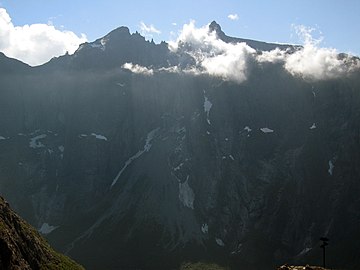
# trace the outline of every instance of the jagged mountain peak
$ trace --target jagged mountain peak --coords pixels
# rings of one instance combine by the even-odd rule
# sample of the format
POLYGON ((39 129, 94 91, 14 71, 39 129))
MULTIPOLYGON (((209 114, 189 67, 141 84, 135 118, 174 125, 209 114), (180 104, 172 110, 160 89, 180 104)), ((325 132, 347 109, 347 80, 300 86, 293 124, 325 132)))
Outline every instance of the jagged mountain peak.
POLYGON ((216 33, 223 33, 223 32, 220 25, 214 20, 215 21, 212 21, 209 25, 209 31, 216 31, 216 33))
POLYGON ((152 41, 148 41, 138 32, 130 33, 129 27, 122 26, 113 30, 104 36, 92 42, 86 42, 80 45, 76 52, 68 57, 68 55, 55 59, 49 62, 50 66, 56 70, 60 67, 68 70, 79 69, 105 69, 121 67, 124 63, 132 63, 147 66, 155 66, 162 67, 168 65, 168 61, 172 62, 167 44, 165 43, 156 44, 152 41))

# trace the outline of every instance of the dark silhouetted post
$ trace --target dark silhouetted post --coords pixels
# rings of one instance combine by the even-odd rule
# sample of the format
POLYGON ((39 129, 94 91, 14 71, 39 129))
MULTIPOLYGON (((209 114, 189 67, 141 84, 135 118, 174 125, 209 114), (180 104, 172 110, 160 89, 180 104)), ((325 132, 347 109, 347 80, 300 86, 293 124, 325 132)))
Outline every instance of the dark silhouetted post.
POLYGON ((321 246, 320 246, 323 250, 323 267, 326 268, 326 259, 325 252, 325 248, 328 244, 329 239, 325 237, 321 237, 320 240, 323 242, 321 246))

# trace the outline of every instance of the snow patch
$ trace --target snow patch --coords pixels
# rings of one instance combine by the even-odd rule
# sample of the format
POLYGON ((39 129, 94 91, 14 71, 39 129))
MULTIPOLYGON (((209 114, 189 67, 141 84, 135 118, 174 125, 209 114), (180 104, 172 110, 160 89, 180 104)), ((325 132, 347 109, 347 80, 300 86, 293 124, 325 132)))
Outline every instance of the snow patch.
POLYGON ((228 156, 234 161, 235 160, 233 156, 231 155, 228 156))
POLYGON ((121 87, 124 87, 125 85, 125 83, 121 83, 119 82, 115 84, 119 86, 121 87))
POLYGON ((250 132, 253 130, 248 126, 245 126, 244 129, 245 131, 250 132))
POLYGON ((266 128, 260 128, 260 130, 264 133, 272 133, 275 131, 269 128, 265 127, 266 128))
POLYGON ((104 49, 105 51, 106 42, 107 44, 108 39, 102 38, 100 41, 100 42, 104 49))
POLYGON ((5 140, 6 138, 2 136, 0 136, 0 140, 5 140))
POLYGON ((98 43, 92 43, 89 45, 93 48, 102 48, 102 45, 98 43))
MULTIPOLYGON (((210 111, 213 105, 205 95, 204 94, 204 112, 206 113, 207 117, 207 121, 210 126, 210 122, 209 115, 210 111)), ((205 94, 205 90, 204 93, 205 94)))
POLYGON ((206 234, 208 233, 208 225, 209 224, 205 223, 203 225, 202 223, 201 230, 204 234, 206 234))
POLYGON ((329 166, 328 172, 331 177, 333 175, 333 171, 334 167, 335 167, 333 162, 331 161, 333 160, 329 160, 328 164, 329 166))
POLYGON ((315 129, 316 129, 316 124, 314 122, 310 128, 309 127, 310 130, 315 129))
POLYGON ((313 249, 309 247, 307 247, 303 249, 297 256, 301 256, 306 254, 307 253, 313 249))
POLYGON ((185 163, 180 163, 176 168, 175 166, 174 171, 177 171, 181 169, 181 168, 184 164, 185 163))
POLYGON ((223 241, 221 241, 223 240, 219 238, 215 238, 217 244, 220 246, 224 247, 225 245, 223 241))
POLYGON ((316 98, 316 93, 317 92, 313 91, 312 92, 314 99, 316 98))
POLYGON ((191 188, 188 184, 189 175, 187 178, 185 182, 183 183, 179 182, 179 199, 183 204, 186 208, 187 207, 191 209, 194 209, 193 202, 194 202, 194 198, 195 196, 193 191, 191 188))
POLYGON ((237 254, 241 252, 242 248, 242 243, 239 243, 239 244, 235 250, 230 253, 232 254, 237 254))
POLYGON ((103 38, 99 41, 95 41, 97 42, 90 43, 90 46, 93 48, 98 48, 102 50, 103 51, 105 51, 106 47, 106 44, 107 40, 103 38))
POLYGON ((59 227, 60 226, 52 226, 47 223, 43 223, 41 227, 38 231, 42 234, 46 235, 50 233, 59 227))
POLYGON ((147 136, 143 150, 138 151, 137 153, 132 156, 127 160, 122 168, 118 173, 111 184, 110 188, 111 188, 115 185, 122 174, 129 165, 136 159, 140 157, 143 153, 147 152, 151 149, 152 145, 151 143, 156 134, 156 133, 159 129, 160 128, 156 128, 148 133, 147 136))
POLYGON ((36 148, 41 148, 46 146, 39 141, 40 140, 46 138, 47 136, 46 134, 42 134, 37 136, 36 136, 30 139, 29 145, 30 147, 35 149, 36 148))
POLYGON ((63 145, 59 146, 58 148, 61 153, 60 156, 60 157, 62 160, 64 155, 63 152, 64 154, 64 149, 65 149, 63 145))
POLYGON ((96 133, 91 133, 92 136, 95 136, 96 139, 103 140, 107 141, 107 139, 104 135, 94 134, 96 133))

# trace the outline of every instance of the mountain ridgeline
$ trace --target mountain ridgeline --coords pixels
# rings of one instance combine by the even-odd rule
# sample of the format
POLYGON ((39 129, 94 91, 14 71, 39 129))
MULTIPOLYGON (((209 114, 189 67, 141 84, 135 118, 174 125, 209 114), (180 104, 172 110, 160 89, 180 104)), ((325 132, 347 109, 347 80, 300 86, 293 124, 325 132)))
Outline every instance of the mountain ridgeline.
MULTIPOLYGON (((240 82, 203 72, 191 72, 200 67, 192 44, 181 43, 177 51, 171 50, 165 42, 158 44, 148 41, 138 33, 131 34, 127 27, 121 27, 94 42, 82 44, 74 54, 58 57, 39 67, 31 67, 0 54, 0 191, 20 215, 40 231, 56 249, 70 255, 88 269, 176 269, 184 262, 210 262, 236 269, 270 269, 285 263, 320 265, 322 260, 319 238, 323 236, 330 239, 327 255, 327 266, 354 269, 359 265, 360 235, 360 75, 358 70, 340 77, 312 80, 290 74, 280 62, 264 63, 249 60, 249 70, 245 71, 246 79, 240 82)), ((290 55, 299 52, 301 46, 281 45, 228 37, 214 21, 209 27, 226 46, 244 41, 257 56, 278 48, 290 55)))

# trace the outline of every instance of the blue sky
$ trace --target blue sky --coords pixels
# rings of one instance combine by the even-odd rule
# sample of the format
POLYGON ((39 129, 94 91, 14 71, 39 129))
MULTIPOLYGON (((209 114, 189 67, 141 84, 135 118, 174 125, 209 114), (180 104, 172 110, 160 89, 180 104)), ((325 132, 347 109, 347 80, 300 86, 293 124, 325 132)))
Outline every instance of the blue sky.
POLYGON ((230 0, 214 1, 210 0, 184 1, 142 1, 138 0, 126 1, 105 0, 99 1, 91 1, 75 0, 71 1, 41 0, 25 1, 21 0, 0 0, 0 6, 6 10, 14 26, 24 26, 38 23, 52 25, 57 29, 72 31, 78 36, 82 33, 86 35, 87 40, 92 41, 103 36, 116 27, 125 25, 129 27, 131 32, 139 31, 149 38, 153 37, 156 42, 164 41, 175 39, 183 24, 188 23, 192 19, 196 21, 196 25, 200 27, 214 20, 220 24, 226 34, 234 36, 271 42, 290 43, 301 43, 298 37, 295 33, 293 25, 303 25, 317 29, 312 34, 324 36, 321 46, 335 48, 339 51, 360 55, 360 0, 311 0, 302 0, 252 1, 230 0), (229 14, 236 15, 234 20, 229 19, 229 14), (154 32, 150 29, 152 24, 154 32), (143 26, 147 26, 147 31, 143 26))

